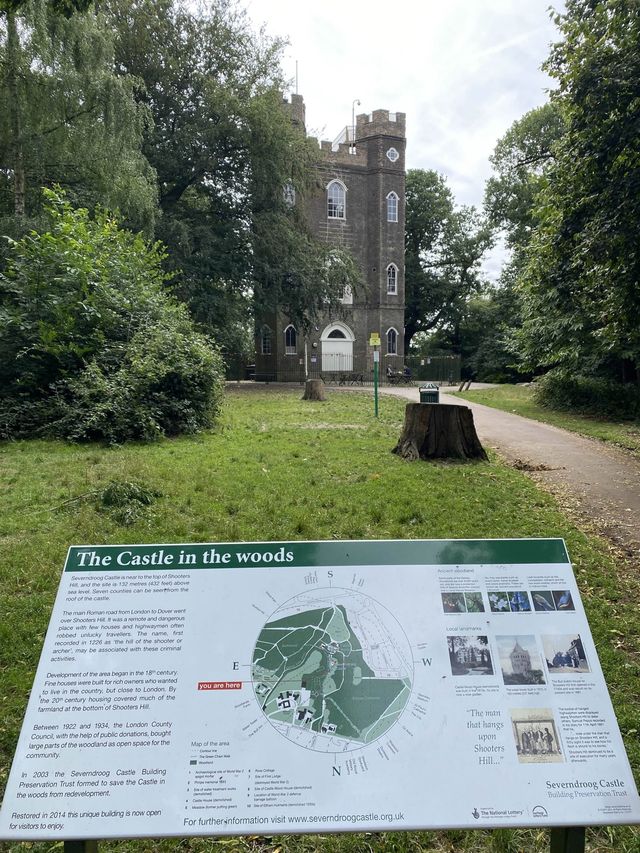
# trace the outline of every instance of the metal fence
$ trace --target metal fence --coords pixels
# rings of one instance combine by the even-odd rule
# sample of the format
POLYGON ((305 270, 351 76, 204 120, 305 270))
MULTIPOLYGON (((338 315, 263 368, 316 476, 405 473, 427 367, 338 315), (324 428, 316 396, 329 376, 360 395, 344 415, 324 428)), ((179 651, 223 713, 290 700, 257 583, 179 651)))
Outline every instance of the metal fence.
MULTIPOLYGON (((347 361, 342 368, 332 364, 336 369, 324 370, 318 362, 309 364, 306 371, 304 365, 297 363, 289 368, 271 372, 256 372, 254 367, 249 367, 228 378, 239 379, 250 379, 256 382, 268 383, 277 382, 302 384, 306 379, 321 378, 328 385, 347 387, 373 386, 373 369, 370 365, 366 370, 353 369, 351 361, 347 361)), ((383 385, 401 385, 416 386, 423 382, 433 382, 439 385, 453 385, 460 382, 461 360, 459 355, 440 355, 427 357, 409 357, 389 371, 383 360, 379 370, 379 383, 383 385)))

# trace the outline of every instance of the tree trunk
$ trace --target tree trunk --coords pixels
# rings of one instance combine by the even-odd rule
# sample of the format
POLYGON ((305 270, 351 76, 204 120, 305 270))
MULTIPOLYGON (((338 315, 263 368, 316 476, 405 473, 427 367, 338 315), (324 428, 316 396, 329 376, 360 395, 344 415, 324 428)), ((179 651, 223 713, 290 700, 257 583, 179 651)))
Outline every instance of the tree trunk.
POLYGON ((25 202, 26 188, 23 147, 20 105, 20 95, 18 87, 18 72, 20 45, 15 14, 7 11, 7 42, 6 61, 7 86, 9 93, 9 111, 12 142, 12 161, 11 165, 14 175, 14 213, 17 220, 23 220, 25 213, 25 202))
POLYGON ((325 401, 324 382, 320 379, 310 379, 305 382, 305 390, 302 399, 304 400, 319 401, 325 401))
POLYGON ((455 405, 422 403, 411 403, 406 406, 404 427, 398 443, 392 452, 410 461, 421 459, 476 459, 487 460, 487 456, 477 436, 471 410, 467 407, 455 405))

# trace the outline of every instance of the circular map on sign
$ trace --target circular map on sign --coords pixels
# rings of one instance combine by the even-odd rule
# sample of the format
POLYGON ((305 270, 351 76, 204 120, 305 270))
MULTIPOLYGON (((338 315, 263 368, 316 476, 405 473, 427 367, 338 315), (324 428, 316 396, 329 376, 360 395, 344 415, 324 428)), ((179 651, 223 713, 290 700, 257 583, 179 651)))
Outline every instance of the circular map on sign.
POLYGON ((252 677, 256 698, 270 723, 289 740, 307 748, 324 752, 342 752, 363 747, 385 734, 400 717, 412 691, 413 660, 409 643, 399 623, 380 603, 357 590, 326 588, 304 592, 287 601, 274 612, 259 634, 252 657, 252 677))

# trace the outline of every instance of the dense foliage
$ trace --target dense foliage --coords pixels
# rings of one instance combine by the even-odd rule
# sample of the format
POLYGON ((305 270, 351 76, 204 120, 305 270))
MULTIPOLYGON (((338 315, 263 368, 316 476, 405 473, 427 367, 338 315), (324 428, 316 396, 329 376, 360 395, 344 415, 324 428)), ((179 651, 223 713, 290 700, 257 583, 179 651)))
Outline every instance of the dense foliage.
POLYGON ((640 420, 640 388, 629 383, 625 384, 602 377, 576 375, 556 369, 551 371, 537 381, 534 387, 534 398, 542 405, 554 410, 573 412, 618 420, 640 420))
POLYGON ((555 159, 548 173, 548 182, 537 197, 542 219, 532 240, 527 267, 523 276, 526 311, 522 337, 523 353, 531 362, 637 382, 640 363, 640 245, 637 240, 640 218, 640 5, 628 0, 612 0, 596 3, 586 0, 569 0, 566 13, 556 20, 565 39, 554 48, 546 68, 559 84, 551 98, 564 117, 565 131, 554 147, 555 159))
POLYGON ((0 233, 20 236, 31 227, 39 227, 42 207, 41 186, 61 185, 74 203, 92 208, 97 203, 120 210, 133 227, 151 232, 157 213, 156 176, 139 148, 151 117, 147 109, 136 97, 140 81, 115 73, 112 28, 104 13, 93 7, 82 13, 70 14, 74 3, 68 3, 67 14, 60 14, 61 4, 35 0, 0 11, 0 145, 0 233))
POLYGON ((504 317, 502 327, 512 360, 521 370, 539 374, 552 369, 552 374, 539 391, 547 405, 571 406, 598 414, 605 407, 610 415, 616 407, 621 415, 633 409, 634 387, 640 380, 640 245, 637 237, 640 226, 640 7, 634 0, 568 0, 565 12, 554 17, 562 38, 553 48, 545 69, 558 82, 547 104, 523 116, 498 143, 492 161, 495 175, 488 181, 485 202, 491 223, 504 231, 512 256, 500 283, 511 292, 512 317, 504 317))
POLYGON ((480 265, 482 256, 491 243, 491 234, 486 224, 472 207, 456 207, 452 194, 443 176, 431 170, 408 170, 406 182, 405 284, 405 348, 408 353, 413 336, 419 333, 431 333, 442 328, 457 329, 464 312, 468 297, 481 290, 480 265))
POLYGON ((355 270, 348 255, 311 238, 302 213, 305 194, 314 187, 314 164, 318 150, 291 121, 282 101, 283 82, 279 64, 282 43, 253 33, 246 17, 229 0, 217 0, 202 14, 169 0, 109 0, 108 8, 116 28, 116 61, 119 70, 144 82, 140 99, 153 116, 153 128, 145 135, 143 151, 157 173, 162 214, 155 234, 166 244, 175 292, 189 304, 194 318, 213 333, 227 353, 241 348, 251 305, 256 310, 277 306, 302 327, 329 301, 338 301, 346 284, 356 284, 355 270), (288 186, 295 194, 297 204, 289 205, 283 189, 288 186))
POLYGON ((212 343, 196 332, 185 308, 172 300, 165 291, 161 249, 121 228, 113 217, 100 209, 92 219, 86 209, 74 210, 68 201, 50 190, 46 212, 50 224, 46 231, 30 233, 11 246, 7 268, 0 276, 0 426, 1 436, 57 435, 73 439, 97 439, 113 442, 192 432, 212 424, 221 400, 222 363, 212 343))
POLYGON ((0 7, 0 98, 10 107, 0 113, 0 232, 16 238, 43 225, 40 187, 62 186, 72 204, 92 210, 96 203, 121 212, 126 226, 161 240, 167 248, 162 262, 175 296, 186 303, 195 322, 214 338, 229 361, 252 340, 252 311, 277 305, 301 328, 310 323, 317 311, 340 299, 345 286, 357 287, 358 277, 350 254, 312 238, 303 215, 305 194, 316 187, 313 166, 317 151, 291 119, 282 101, 281 42, 253 32, 247 17, 232 0, 218 0, 197 9, 175 0, 110 0, 87 8, 86 0, 2 0, 0 7), (288 204, 284 188, 294 190, 298 204, 288 204))

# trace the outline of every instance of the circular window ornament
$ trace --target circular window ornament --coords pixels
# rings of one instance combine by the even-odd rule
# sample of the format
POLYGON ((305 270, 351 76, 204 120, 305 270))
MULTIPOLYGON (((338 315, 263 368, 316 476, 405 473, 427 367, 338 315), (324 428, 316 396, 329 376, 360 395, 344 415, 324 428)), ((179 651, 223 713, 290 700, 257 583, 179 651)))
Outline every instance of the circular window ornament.
POLYGON ((394 164, 399 158, 399 152, 393 147, 387 150, 386 155, 389 160, 394 164))

